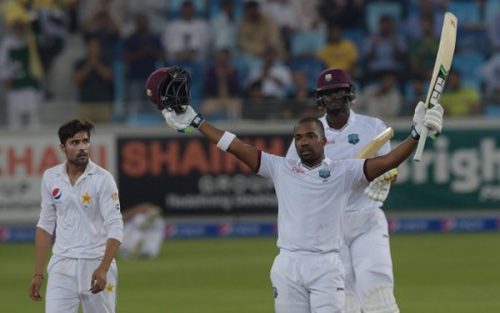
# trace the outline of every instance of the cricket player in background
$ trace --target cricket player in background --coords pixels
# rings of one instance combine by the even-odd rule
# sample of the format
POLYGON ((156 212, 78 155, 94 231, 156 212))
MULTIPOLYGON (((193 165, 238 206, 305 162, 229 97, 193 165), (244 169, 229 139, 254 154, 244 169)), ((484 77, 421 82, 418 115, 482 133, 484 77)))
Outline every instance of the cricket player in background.
POLYGON ((343 234, 343 215, 351 194, 362 193, 370 181, 396 167, 410 155, 417 145, 420 131, 427 126, 433 135, 441 131, 443 110, 440 104, 428 110, 421 103, 417 106, 413 120, 412 135, 386 155, 370 159, 332 160, 324 156, 324 148, 327 143, 322 122, 315 118, 306 118, 299 121, 294 128, 294 140, 299 160, 289 159, 260 151, 255 147, 241 141, 232 133, 220 130, 204 120, 202 116, 196 113, 189 104, 190 77, 186 71, 177 67, 169 67, 157 70, 150 75, 146 83, 146 92, 152 101, 161 111, 168 125, 179 132, 185 132, 194 127, 221 150, 229 152, 246 164, 259 175, 270 178, 273 182, 278 200, 278 236, 277 245, 280 251, 271 268, 271 278, 275 300, 275 312, 280 313, 343 313, 345 304, 344 281, 344 269, 339 255, 343 234))
POLYGON ((41 185, 41 211, 35 234, 35 268, 29 290, 31 299, 38 302, 42 299, 40 290, 44 276, 44 266, 50 248, 54 229, 56 234, 48 269, 48 276, 45 305, 46 312, 55 313, 77 313, 80 303, 84 313, 115 313, 117 270, 114 258, 119 249, 123 234, 123 223, 116 184, 111 174, 90 160, 90 134, 94 126, 87 121, 73 120, 59 127, 60 148, 66 157, 66 161, 45 171, 41 185))
POLYGON ((120 255, 125 258, 142 258, 144 259, 155 258, 159 255, 164 238, 165 222, 161 214, 161 208, 150 203, 141 203, 123 212, 124 228, 124 232, 123 239, 120 250, 120 255))
MULTIPOLYGON (((397 170, 394 169, 378 177, 363 191, 351 194, 344 215, 344 240, 340 255, 345 268, 346 288, 346 313, 374 312, 381 313, 395 313, 399 312, 393 292, 394 284, 387 220, 381 207, 389 192, 391 182, 396 178, 397 170)), ((354 87, 350 77, 344 70, 331 68, 323 71, 318 77, 316 85, 316 94, 319 107, 326 110, 326 114, 319 119, 324 127, 327 142, 325 146, 325 155, 329 158, 335 160, 356 158, 357 154, 379 134, 387 128, 380 119, 359 114, 351 110, 351 102, 355 99, 354 87)), ((293 142, 287 154, 287 158, 299 159, 293 142)), ((388 142, 375 154, 379 156, 390 152, 390 143, 388 142)))

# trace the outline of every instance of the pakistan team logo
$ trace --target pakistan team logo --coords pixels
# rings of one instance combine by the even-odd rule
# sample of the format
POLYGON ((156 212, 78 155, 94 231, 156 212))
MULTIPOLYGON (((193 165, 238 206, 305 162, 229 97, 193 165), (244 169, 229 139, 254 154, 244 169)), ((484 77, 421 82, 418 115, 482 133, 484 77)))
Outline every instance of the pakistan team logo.
POLYGON ((355 133, 353 133, 348 135, 348 141, 349 143, 354 145, 358 143, 360 139, 359 138, 359 134, 355 133))

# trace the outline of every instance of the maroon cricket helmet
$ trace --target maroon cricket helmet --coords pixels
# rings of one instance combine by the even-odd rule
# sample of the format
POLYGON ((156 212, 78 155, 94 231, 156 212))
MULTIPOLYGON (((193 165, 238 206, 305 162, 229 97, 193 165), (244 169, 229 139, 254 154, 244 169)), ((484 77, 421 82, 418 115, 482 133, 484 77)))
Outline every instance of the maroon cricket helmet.
POLYGON ((166 67, 155 70, 154 72, 150 74, 145 84, 146 94, 159 110, 165 109, 179 113, 184 112, 190 102, 190 76, 188 72, 181 68, 176 66, 166 67))
POLYGON ((319 75, 317 79, 316 86, 316 94, 320 94, 325 91, 335 89, 348 89, 352 97, 354 97, 354 86, 350 77, 346 72, 340 69, 333 68, 329 68, 322 71, 319 75))

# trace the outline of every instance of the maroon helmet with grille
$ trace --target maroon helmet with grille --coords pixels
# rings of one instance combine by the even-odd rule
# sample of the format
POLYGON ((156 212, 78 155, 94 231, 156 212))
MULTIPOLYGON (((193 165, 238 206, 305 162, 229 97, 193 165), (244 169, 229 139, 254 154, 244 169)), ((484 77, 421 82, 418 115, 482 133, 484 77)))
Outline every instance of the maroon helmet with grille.
POLYGON ((350 77, 346 72, 340 69, 332 68, 328 68, 320 73, 317 79, 315 92, 317 97, 320 97, 324 92, 336 89, 346 89, 351 100, 353 100, 355 96, 354 93, 354 86, 350 77))
POLYGON ((145 85, 146 93, 152 102, 160 110, 166 109, 178 113, 184 112, 190 103, 190 77, 189 73, 180 67, 173 66, 171 67, 166 67, 155 70, 148 78, 145 85))

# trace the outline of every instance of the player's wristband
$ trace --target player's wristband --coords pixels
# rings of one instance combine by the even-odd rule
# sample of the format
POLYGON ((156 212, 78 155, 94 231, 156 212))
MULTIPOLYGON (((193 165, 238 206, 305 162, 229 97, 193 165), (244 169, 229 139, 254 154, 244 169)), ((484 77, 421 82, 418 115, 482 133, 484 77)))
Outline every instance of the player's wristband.
POLYGON ((415 125, 412 125, 412 126, 411 130, 410 135, 412 139, 418 141, 420 139, 420 135, 416 130, 415 125))
POLYGON ((225 131, 223 135, 219 140, 217 143, 217 147, 222 150, 225 151, 227 151, 230 145, 236 136, 232 133, 227 131, 225 131))
POLYGON ((43 274, 39 273, 35 273, 33 276, 33 278, 38 277, 40 277, 41 279, 45 279, 44 278, 43 274))
POLYGON ((198 129, 205 120, 201 114, 199 113, 198 113, 191 122, 191 124, 190 125, 198 129))

